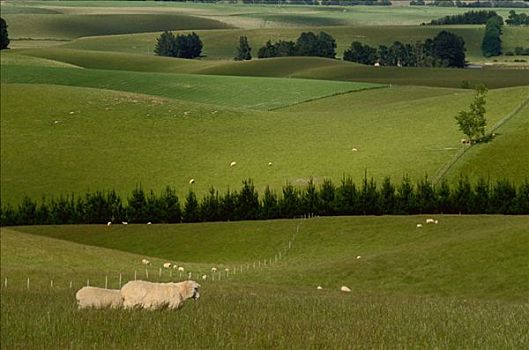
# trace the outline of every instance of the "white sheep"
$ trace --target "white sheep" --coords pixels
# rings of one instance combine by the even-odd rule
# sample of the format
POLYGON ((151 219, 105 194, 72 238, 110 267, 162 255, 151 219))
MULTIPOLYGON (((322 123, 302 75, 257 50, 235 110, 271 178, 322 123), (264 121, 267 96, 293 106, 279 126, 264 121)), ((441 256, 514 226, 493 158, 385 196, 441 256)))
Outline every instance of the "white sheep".
POLYGON ((234 161, 233 160, 230 164, 230 167, 232 167, 236 165, 237 163, 234 161))
POLYGON ((427 218, 426 221, 427 224, 432 223, 433 223, 436 221, 432 218, 427 218))
POLYGON ((357 152, 359 150, 356 148, 352 148, 353 153, 354 152, 357 152))
POLYGON ((168 262, 167 262, 163 264, 163 267, 167 269, 170 269, 172 265, 172 263, 168 262))
POLYGON ((202 275, 202 279, 205 280, 207 280, 208 276, 206 275, 202 275))
POLYGON ((268 166, 272 166, 272 162, 270 162, 269 161, 268 166))
POLYGON ((108 223, 107 221, 107 226, 111 226, 112 224, 112 223, 110 220, 108 223))
POLYGON ((123 306, 123 298, 119 290, 106 289, 95 287, 85 286, 79 290, 76 294, 76 298, 79 309, 86 308, 94 308, 98 309, 107 308, 119 308, 123 306))
POLYGON ((143 265, 150 265, 150 261, 146 259, 142 259, 142 261, 141 261, 143 265))
POLYGON ((351 289, 345 286, 342 286, 340 290, 343 292, 351 292, 351 289))
POLYGON ((128 222, 124 221, 122 221, 123 226, 124 225, 128 225, 128 222))
POLYGON ((175 266, 174 264, 172 268, 175 270, 179 269, 178 268, 178 265, 175 264, 175 266))
POLYGON ((212 267, 211 270, 213 272, 217 272, 217 268, 216 267, 212 267))
POLYGON ((184 272, 182 271, 184 271, 184 267, 180 266, 178 267, 178 271, 184 272))
POLYGON ((190 179, 189 182, 189 184, 194 184, 195 183, 195 179, 190 179))
POLYGON ((147 225, 151 225, 153 223, 149 221, 148 223, 147 221, 147 225))
POLYGON ((436 219, 434 222, 434 224, 438 224, 439 221, 436 219))
POLYGON ((317 286, 317 290, 322 290, 323 288, 321 286, 317 286))
POLYGON ((156 283, 138 280, 136 281, 130 281, 121 288, 121 295, 123 298, 123 305, 126 309, 141 308, 151 310, 162 309, 160 308, 176 309, 180 307, 185 300, 192 298, 196 300, 200 297, 199 290, 200 286, 197 282, 189 280, 177 283, 156 283))
POLYGON ((357 256, 356 257, 357 260, 361 259, 361 256, 359 255, 357 256))

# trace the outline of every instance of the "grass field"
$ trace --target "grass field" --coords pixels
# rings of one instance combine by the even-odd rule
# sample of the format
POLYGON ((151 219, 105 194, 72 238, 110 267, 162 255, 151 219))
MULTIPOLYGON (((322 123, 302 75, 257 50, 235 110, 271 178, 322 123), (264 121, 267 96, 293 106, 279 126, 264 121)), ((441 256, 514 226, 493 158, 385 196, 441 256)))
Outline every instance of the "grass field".
POLYGON ((282 107, 332 95, 341 94, 364 89, 381 88, 386 86, 375 84, 274 78, 260 79, 248 77, 210 76, 198 75, 166 74, 135 72, 80 69, 76 68, 21 66, 7 66, 2 66, 2 76, 1 81, 5 83, 48 84, 125 91, 179 99, 215 105, 266 110, 282 107))
MULTIPOLYGON (((466 108, 472 97, 472 91, 413 87, 399 87, 362 91, 321 99, 272 112, 229 109, 144 95, 63 86, 2 84, 2 170, 2 200, 16 203, 26 194, 36 198, 46 195, 114 188, 121 193, 129 193, 139 183, 146 189, 160 190, 167 185, 174 185, 182 197, 188 191, 190 177, 195 179, 194 190, 203 195, 211 185, 221 190, 239 188, 242 180, 252 178, 261 192, 267 184, 277 189, 288 181, 296 185, 304 185, 312 176, 318 184, 325 178, 340 179, 344 173, 352 175, 358 182, 366 170, 378 180, 387 175, 399 180, 406 172, 413 178, 420 178, 426 173, 432 175, 460 149, 460 134, 453 119, 458 110, 466 108), (237 167, 229 168, 230 161, 237 161, 237 167), (350 152, 354 146, 359 152, 350 152)), ((512 110, 527 96, 527 88, 491 90, 488 99, 488 117, 491 125, 512 110)))
MULTIPOLYGON (((416 229, 414 225, 425 217, 318 218, 310 220, 178 225, 78 226, 2 228, 2 280, 8 278, 8 286, 2 285, 2 348, 14 348, 38 346, 42 348, 102 346, 137 348, 198 348, 214 346, 233 348, 363 348, 367 345, 376 348, 398 347, 525 348, 529 342, 526 319, 529 315, 527 291, 529 278, 524 258, 527 254, 527 217, 460 217, 442 216, 439 224, 416 229), (242 263, 250 263, 250 270, 212 281, 202 281, 201 300, 186 303, 181 310, 151 312, 110 310, 77 312, 73 292, 89 278, 92 285, 104 286, 104 275, 109 276, 109 287, 117 287, 117 273, 124 272, 124 282, 132 277, 132 269, 143 270, 139 260, 149 254, 161 257, 152 259, 150 280, 158 280, 158 266, 164 261, 174 261, 194 271, 207 271, 212 266, 233 268, 242 263), (277 263, 252 269, 255 259, 264 259, 286 247, 293 234, 295 239, 291 249, 277 263), (340 285, 348 285, 353 291, 349 294, 338 292, 340 285), (27 291, 27 276, 31 285, 27 291), (316 291, 317 284, 325 288, 316 291)), ((166 270, 161 280, 171 279, 166 270)))

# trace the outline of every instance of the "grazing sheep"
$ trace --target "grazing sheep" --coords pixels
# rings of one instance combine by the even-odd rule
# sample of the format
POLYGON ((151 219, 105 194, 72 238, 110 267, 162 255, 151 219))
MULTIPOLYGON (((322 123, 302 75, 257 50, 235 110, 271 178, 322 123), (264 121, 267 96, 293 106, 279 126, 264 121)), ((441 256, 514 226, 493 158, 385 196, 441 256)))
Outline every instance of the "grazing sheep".
POLYGON ((434 224, 438 224, 438 222, 440 221, 436 220, 435 219, 434 224))
POLYGON ((194 184, 195 183, 195 179, 190 179, 189 182, 189 184, 194 184))
POLYGON ((176 270, 178 269, 178 265, 174 264, 176 265, 173 265, 173 269, 176 270))
POLYGON ((86 308, 94 308, 98 309, 107 308, 119 308, 123 306, 123 298, 119 290, 106 289, 95 287, 85 286, 79 290, 76 294, 76 298, 78 305, 79 309, 86 308))
POLYGON ((215 267, 214 267, 210 270, 213 272, 217 272, 217 268, 215 267))
POLYGON ((167 262, 163 264, 163 267, 169 269, 171 268, 172 264, 169 262, 167 262))
POLYGON ((124 221, 122 221, 123 226, 124 225, 128 225, 128 222, 124 221))
POLYGON ((351 292, 351 289, 345 286, 342 286, 340 290, 343 292, 351 292))
POLYGON ((156 283, 138 280, 139 281, 130 281, 121 288, 121 294, 123 298, 123 304, 126 309, 137 308, 141 308, 150 310, 154 310, 163 308, 176 309, 180 307, 184 301, 190 298, 197 300, 200 296, 199 290, 200 286, 197 282, 189 280, 177 283, 156 283))
POLYGON ((421 224, 417 224, 416 226, 417 228, 421 228, 424 226, 421 224))
POLYGON ((142 264, 145 265, 150 265, 150 261, 146 259, 142 259, 142 264))
POLYGON ((357 260, 361 259, 361 256, 359 255, 357 256, 356 257, 357 260))
POLYGON ((107 226, 111 226, 112 224, 112 223, 110 220, 108 223, 107 221, 107 226))
POLYGON ((321 286, 317 286, 317 290, 322 290, 323 288, 321 286))
POLYGON ((232 167, 236 165, 237 163, 234 161, 233 160, 230 164, 230 167, 232 167))
POLYGON ((352 148, 353 153, 354 152, 357 152, 359 150, 356 148, 352 148))
POLYGON ((376 67, 380 67, 380 63, 379 62, 375 62, 374 65, 376 67))
POLYGON ((208 276, 206 275, 202 275, 202 279, 205 280, 207 280, 208 276))
POLYGON ((432 218, 427 218, 426 221, 427 224, 432 223, 433 223, 436 221, 432 218))
POLYGON ((54 124, 57 124, 61 122, 58 120, 56 120, 55 119, 54 124))
POLYGON ((184 267, 180 266, 179 268, 178 266, 178 271, 184 272, 182 271, 184 271, 184 267))
POLYGON ((147 221, 147 225, 151 225, 153 223, 149 221, 148 223, 147 221))
POLYGON ((272 162, 270 162, 269 161, 268 166, 272 166, 272 162))

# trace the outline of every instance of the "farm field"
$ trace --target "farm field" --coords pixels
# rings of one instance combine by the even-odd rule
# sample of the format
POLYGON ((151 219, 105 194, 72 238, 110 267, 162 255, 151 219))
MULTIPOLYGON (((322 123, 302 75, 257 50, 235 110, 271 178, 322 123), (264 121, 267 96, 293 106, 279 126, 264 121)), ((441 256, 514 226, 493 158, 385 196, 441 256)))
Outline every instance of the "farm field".
MULTIPOLYGON (((392 6, 311 6, 143 1, 1 1, 1 17, 7 21, 11 45, 0 53, 0 198, 2 223, 34 223, 25 219, 35 200, 39 218, 46 215, 42 202, 50 203, 51 222, 104 222, 110 225, 1 226, 0 231, 0 348, 5 349, 170 349, 529 349, 529 266, 529 215, 480 215, 495 212, 527 213, 526 199, 529 169, 529 56, 482 57, 481 46, 485 28, 481 25, 425 26, 420 23, 470 10, 461 8, 392 6), (132 190, 142 187, 147 197, 143 210, 153 210, 152 197, 168 186, 174 189, 183 212, 191 190, 200 202, 211 190, 234 195, 222 197, 224 207, 243 217, 271 217, 242 215, 244 196, 236 194, 250 178, 262 204, 267 186, 280 200, 276 208, 284 218, 289 205, 301 205, 311 218, 295 219, 162 224, 158 215, 134 216, 132 190), (423 42, 445 29, 465 38, 469 68, 415 68, 367 66, 339 59, 354 39, 370 45, 423 42), (118 288, 134 278, 160 282, 194 279, 201 283, 201 299, 187 301, 180 310, 77 310, 74 293, 84 285, 118 288), (355 199, 357 207, 382 206, 388 197, 382 190, 385 177, 397 186, 392 210, 372 212, 425 213, 429 187, 407 192, 404 177, 417 189, 425 176, 432 181, 439 212, 459 215, 316 216, 348 211, 308 209, 314 203, 338 203, 328 197, 355 199), (270 40, 294 40, 305 31, 330 33, 337 41, 337 60, 317 57, 283 57, 256 60, 258 48, 270 40), (487 142, 468 144, 454 117, 471 105, 479 85, 486 86, 486 133, 495 133, 487 142), (188 59, 155 56, 153 48, 163 30, 198 34, 204 46, 200 58, 188 59), (84 194, 115 190, 129 211, 111 211, 101 202, 84 194), (312 180, 318 194, 297 204, 287 203, 283 185, 304 189, 312 180), (247 35, 254 60, 235 61, 239 37, 247 35), (327 179, 338 185, 348 175, 357 186, 348 193, 323 190, 327 179), (77 218, 55 218, 73 215, 50 198, 86 198, 86 208, 72 199, 77 218), (461 176, 489 181, 491 190, 475 187, 456 186, 461 176), (362 184, 372 179, 381 196, 374 200, 362 184), (516 190, 494 187, 501 178, 516 186, 516 190), (161 268, 167 261, 185 270, 161 268), (444 179, 450 185, 450 196, 442 192, 444 179)), ((529 45, 529 26, 503 26, 503 53, 529 45)), ((493 9, 506 19, 511 9, 493 9)))
MULTIPOLYGON (((2 285, 2 347, 17 347, 23 344, 67 344, 80 347, 97 344, 136 348, 143 346, 162 348, 170 344, 185 348, 205 347, 213 343, 228 347, 317 347, 350 348, 351 344, 371 344, 377 348, 392 345, 413 346, 420 343, 426 346, 507 347, 524 348, 528 341, 525 319, 529 314, 526 293, 528 277, 523 257, 527 255, 527 217, 474 217, 440 216, 440 224, 417 230, 414 225, 425 217, 314 218, 310 220, 168 225, 26 227, 2 228, 2 280, 8 279, 8 286, 2 285), (164 261, 172 261, 196 273, 207 272, 211 266, 234 268, 241 264, 250 264, 250 270, 202 282, 201 300, 187 302, 180 311, 126 312, 113 310, 80 312, 75 307, 74 290, 91 278, 90 284, 104 286, 104 275, 109 276, 109 286, 116 288, 118 272, 123 272, 124 281, 132 278, 132 269, 143 271, 139 259, 153 254, 150 279, 158 280, 158 266, 164 261), (286 247, 294 234, 294 245, 277 263, 253 269, 253 261, 266 259, 286 247), (348 285, 353 289, 350 294, 338 292, 340 285, 348 285), (167 324, 175 324, 175 332, 167 332, 167 324), (150 332, 128 332, 139 327, 150 332), (225 239, 233 243, 227 250, 225 239), (26 279, 31 278, 28 292, 26 279)), ((164 270, 162 280, 179 280, 164 270)))

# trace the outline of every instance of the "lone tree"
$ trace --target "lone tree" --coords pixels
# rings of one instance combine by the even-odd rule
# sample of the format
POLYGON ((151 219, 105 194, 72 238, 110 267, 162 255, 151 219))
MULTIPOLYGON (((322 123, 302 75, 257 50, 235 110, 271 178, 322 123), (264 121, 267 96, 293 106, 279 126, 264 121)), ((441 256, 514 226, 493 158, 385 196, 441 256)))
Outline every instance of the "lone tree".
POLYGON ((486 102, 485 97, 488 90, 484 87, 478 87, 476 90, 476 94, 474 100, 470 105, 470 109, 467 111, 460 111, 458 115, 455 118, 460 129, 468 138, 470 142, 474 142, 485 135, 486 120, 485 117, 485 106, 486 102))
POLYGON ((252 59, 251 52, 251 48, 249 45, 248 40, 246 36, 241 36, 239 39, 239 45, 237 48, 237 55, 234 59, 238 61, 246 60, 250 60, 252 59))
POLYGON ((442 66, 464 68, 465 66, 465 43, 462 37, 453 33, 445 31, 441 31, 433 40, 433 46, 434 56, 442 61, 442 66))
POLYGON ((489 19, 486 24, 485 33, 482 43, 481 48, 482 52, 485 57, 498 56, 502 54, 502 42, 501 38, 503 21, 501 17, 496 16, 489 19))
POLYGON ((176 44, 175 37, 173 33, 169 31, 164 31, 157 40, 157 42, 154 51, 158 56, 166 56, 175 57, 176 49, 176 44))
POLYGON ((0 50, 7 49, 10 42, 9 37, 8 39, 7 25, 6 21, 2 18, 0 16, 0 50))

